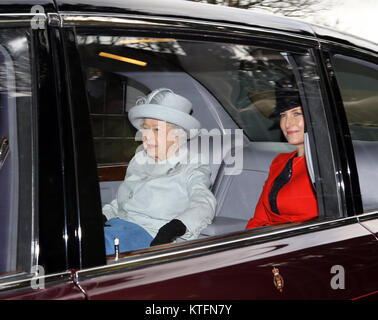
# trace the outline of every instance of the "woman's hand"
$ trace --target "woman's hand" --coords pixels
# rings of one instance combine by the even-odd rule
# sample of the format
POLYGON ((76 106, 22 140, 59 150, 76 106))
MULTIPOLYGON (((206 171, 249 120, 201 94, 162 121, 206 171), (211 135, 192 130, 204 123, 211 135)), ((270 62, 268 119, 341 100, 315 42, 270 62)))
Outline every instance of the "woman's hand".
POLYGON ((186 226, 179 220, 175 219, 171 220, 171 221, 160 228, 156 236, 153 240, 150 245, 151 246, 159 245, 169 243, 173 241, 178 237, 184 235, 187 230, 186 226))

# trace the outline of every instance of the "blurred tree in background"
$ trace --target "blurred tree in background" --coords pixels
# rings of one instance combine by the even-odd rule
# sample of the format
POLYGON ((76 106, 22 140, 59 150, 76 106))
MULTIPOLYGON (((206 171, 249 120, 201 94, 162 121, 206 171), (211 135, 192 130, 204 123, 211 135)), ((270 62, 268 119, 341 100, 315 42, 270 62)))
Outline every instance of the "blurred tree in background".
POLYGON ((305 17, 310 15, 315 11, 314 7, 320 2, 317 0, 186 0, 189 1, 207 3, 216 5, 220 5, 239 8, 246 9, 260 9, 275 14, 279 14, 290 17, 296 18, 300 18, 305 17))

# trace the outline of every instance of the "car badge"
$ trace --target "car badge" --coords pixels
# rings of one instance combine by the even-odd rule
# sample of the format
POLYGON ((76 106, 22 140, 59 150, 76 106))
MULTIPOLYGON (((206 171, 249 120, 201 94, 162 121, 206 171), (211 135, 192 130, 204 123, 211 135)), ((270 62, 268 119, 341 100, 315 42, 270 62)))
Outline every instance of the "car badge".
POLYGON ((284 284, 284 282, 283 278, 279 273, 279 269, 275 267, 272 269, 273 277, 273 282, 276 288, 281 292, 282 292, 284 284))

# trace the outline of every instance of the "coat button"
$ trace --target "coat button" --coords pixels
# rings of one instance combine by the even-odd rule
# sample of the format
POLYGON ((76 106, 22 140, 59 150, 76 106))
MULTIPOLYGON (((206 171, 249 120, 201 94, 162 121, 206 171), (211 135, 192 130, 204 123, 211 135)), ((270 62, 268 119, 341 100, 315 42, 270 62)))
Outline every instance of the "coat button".
POLYGON ((129 194, 129 199, 131 199, 132 198, 134 194, 132 190, 129 194))

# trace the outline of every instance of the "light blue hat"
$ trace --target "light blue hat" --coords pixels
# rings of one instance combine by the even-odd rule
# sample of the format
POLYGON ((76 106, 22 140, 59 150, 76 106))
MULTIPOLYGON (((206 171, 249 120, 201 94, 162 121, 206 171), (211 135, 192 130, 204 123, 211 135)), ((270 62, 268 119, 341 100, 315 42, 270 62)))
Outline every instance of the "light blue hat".
POLYGON ((171 89, 161 88, 153 91, 145 97, 137 100, 136 105, 129 110, 128 115, 130 121, 135 128, 142 129, 143 121, 144 118, 151 118, 165 121, 176 125, 184 129, 187 133, 190 140, 197 135, 201 126, 199 121, 190 114, 192 110, 192 103, 187 99, 179 95, 175 94, 171 89))

